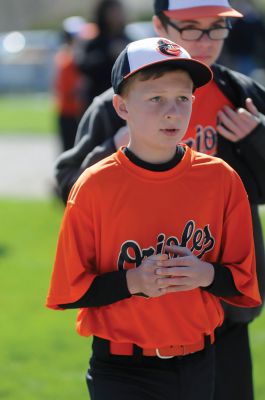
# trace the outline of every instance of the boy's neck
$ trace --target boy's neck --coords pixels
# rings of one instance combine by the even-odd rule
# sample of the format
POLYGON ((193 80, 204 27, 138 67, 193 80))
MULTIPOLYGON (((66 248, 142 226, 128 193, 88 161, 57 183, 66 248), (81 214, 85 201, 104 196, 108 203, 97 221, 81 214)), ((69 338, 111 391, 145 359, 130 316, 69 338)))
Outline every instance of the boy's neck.
POLYGON ((136 148, 129 143, 127 147, 136 157, 146 163, 153 164, 164 164, 171 161, 175 156, 176 152, 176 149, 177 145, 173 148, 169 149, 169 151, 154 152, 150 151, 149 153, 146 152, 136 148))
POLYGON ((181 146, 177 146, 175 150, 174 157, 173 155, 172 159, 164 163, 151 163, 144 161, 136 155, 127 147, 124 148, 123 151, 126 156, 131 162, 140 167, 148 170, 153 171, 162 172, 167 171, 175 167, 181 160, 184 155, 185 151, 183 147, 181 146))

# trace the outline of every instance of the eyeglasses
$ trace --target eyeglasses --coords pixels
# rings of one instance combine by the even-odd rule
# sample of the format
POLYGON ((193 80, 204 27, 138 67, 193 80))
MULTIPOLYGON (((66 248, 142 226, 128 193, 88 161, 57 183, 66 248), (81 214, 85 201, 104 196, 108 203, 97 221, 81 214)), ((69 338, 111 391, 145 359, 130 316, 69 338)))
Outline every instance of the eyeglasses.
POLYGON ((229 23, 224 27, 219 27, 207 29, 187 28, 180 28, 173 22, 169 19, 167 19, 167 24, 169 25, 179 32, 180 32, 180 35, 183 40, 192 41, 197 41, 201 39, 204 34, 208 34, 206 35, 212 40, 222 40, 227 38, 231 29, 231 25, 229 23))

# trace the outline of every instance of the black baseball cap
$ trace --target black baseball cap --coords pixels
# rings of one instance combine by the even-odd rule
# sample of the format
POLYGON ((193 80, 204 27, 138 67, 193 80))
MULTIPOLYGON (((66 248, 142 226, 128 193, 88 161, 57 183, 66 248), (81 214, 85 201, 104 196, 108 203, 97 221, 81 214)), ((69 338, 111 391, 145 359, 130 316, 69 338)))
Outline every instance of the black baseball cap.
POLYGON ((181 20, 194 19, 206 17, 230 17, 239 18, 244 16, 239 12, 231 7, 228 0, 154 0, 154 9, 156 14, 163 12, 167 17, 172 18, 177 20, 181 20))
POLYGON ((174 63, 178 69, 179 68, 186 70, 190 75, 196 89, 197 88, 203 86, 212 80, 212 71, 207 65, 195 59, 192 59, 189 53, 184 48, 166 38, 156 37, 139 40, 129 43, 125 49, 120 54, 114 64, 111 77, 112 85, 115 93, 119 94, 122 83, 128 78, 139 71, 154 65, 164 63, 174 63))

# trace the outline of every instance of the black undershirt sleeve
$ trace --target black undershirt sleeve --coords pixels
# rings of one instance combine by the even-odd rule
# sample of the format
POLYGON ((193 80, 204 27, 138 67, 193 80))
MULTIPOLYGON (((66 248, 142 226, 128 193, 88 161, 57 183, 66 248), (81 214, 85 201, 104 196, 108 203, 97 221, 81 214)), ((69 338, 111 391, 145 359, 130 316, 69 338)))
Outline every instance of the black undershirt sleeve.
POLYGON ((222 265, 216 263, 212 263, 215 272, 214 279, 211 285, 210 286, 201 288, 203 290, 207 291, 212 294, 213 294, 218 297, 225 297, 240 296, 242 295, 237 289, 234 282, 233 276, 229 268, 226 267, 222 265))
POLYGON ((131 297, 130 293, 127 286, 126 273, 126 269, 121 271, 115 271, 104 274, 96 277, 88 290, 80 299, 75 302, 66 304, 60 304, 59 307, 66 309, 70 309, 92 307, 97 307, 111 304, 118 301, 131 297))
MULTIPOLYGON (((76 302, 64 304, 60 304, 59 307, 66 309, 86 308, 93 307, 98 307, 111 304, 131 297, 130 293, 127 286, 126 274, 126 270, 121 271, 116 271, 107 273, 96 277, 87 292, 76 302)), ((222 297, 238 296, 242 294, 236 289, 231 271, 228 268, 218 264, 211 264, 214 265, 215 275, 213 283, 209 286, 201 289, 221 298, 222 297)))

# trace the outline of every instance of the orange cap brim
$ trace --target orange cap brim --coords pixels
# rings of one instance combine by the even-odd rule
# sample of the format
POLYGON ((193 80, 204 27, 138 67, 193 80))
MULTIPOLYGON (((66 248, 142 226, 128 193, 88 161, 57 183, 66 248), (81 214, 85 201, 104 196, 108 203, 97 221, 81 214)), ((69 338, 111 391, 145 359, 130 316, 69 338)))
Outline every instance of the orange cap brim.
POLYGON ((170 18, 178 20, 185 20, 202 18, 207 17, 227 17, 240 18, 244 15, 232 8, 220 6, 202 6, 198 7, 195 7, 183 9, 174 10, 170 10, 164 11, 164 14, 170 18))

